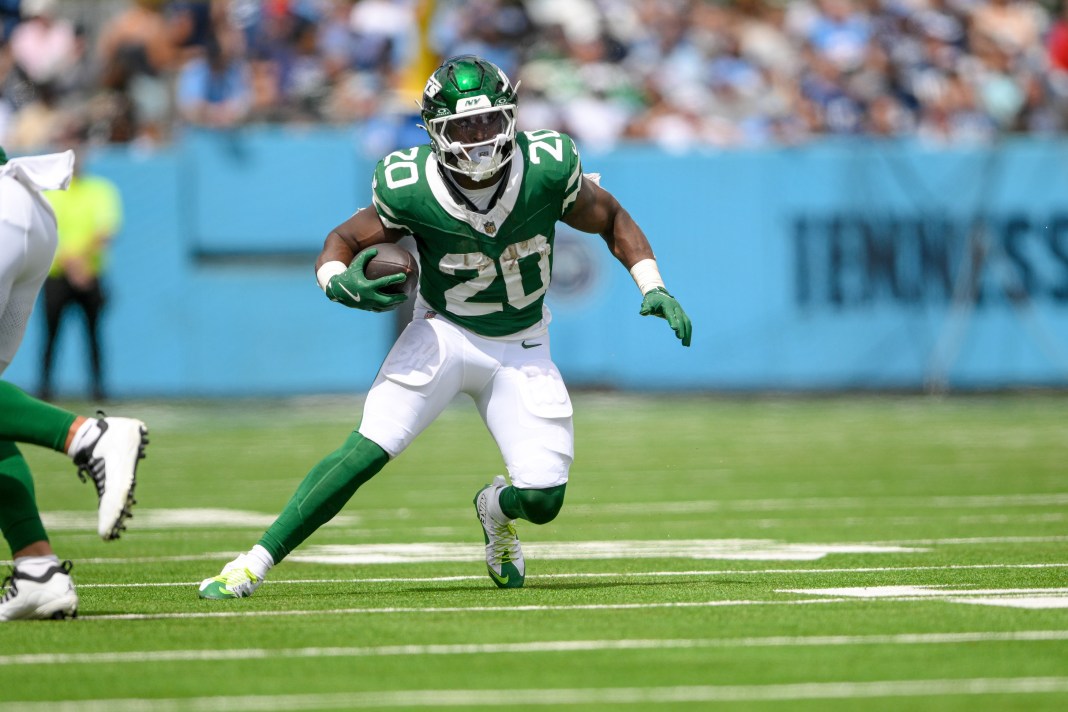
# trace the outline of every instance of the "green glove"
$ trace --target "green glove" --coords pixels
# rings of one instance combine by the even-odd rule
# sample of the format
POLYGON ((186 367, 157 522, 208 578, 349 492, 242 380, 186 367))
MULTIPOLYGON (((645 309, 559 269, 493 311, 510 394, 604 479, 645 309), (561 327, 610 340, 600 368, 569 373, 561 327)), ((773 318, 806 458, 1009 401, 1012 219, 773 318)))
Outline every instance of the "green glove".
POLYGON ((369 249, 360 253, 346 271, 331 277, 326 286, 325 293, 333 301, 355 308, 378 312, 389 310, 407 299, 407 295, 403 293, 391 294, 380 292, 381 288, 404 281, 406 276, 402 274, 390 275, 372 280, 367 278, 364 272, 364 265, 377 254, 377 250, 369 249))
POLYGON ((643 300, 640 311, 641 316, 654 315, 665 319, 686 348, 691 344, 692 325, 690 320, 677 300, 662 287, 656 287, 645 294, 643 300))

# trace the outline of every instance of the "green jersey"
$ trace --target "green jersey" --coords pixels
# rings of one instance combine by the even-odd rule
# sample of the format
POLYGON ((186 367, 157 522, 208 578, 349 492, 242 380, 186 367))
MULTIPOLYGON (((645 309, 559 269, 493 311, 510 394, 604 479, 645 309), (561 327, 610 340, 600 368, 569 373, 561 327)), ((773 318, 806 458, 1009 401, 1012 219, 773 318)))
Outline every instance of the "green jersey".
POLYGON ((420 296, 437 312, 480 335, 494 337, 517 333, 537 323, 543 316, 543 303, 552 272, 555 223, 567 214, 576 201, 583 180, 578 150, 569 136, 549 130, 519 133, 504 183, 486 211, 467 203, 444 178, 437 158, 428 144, 391 153, 377 165, 373 185, 373 203, 384 225, 413 234, 417 244, 420 263, 420 296))

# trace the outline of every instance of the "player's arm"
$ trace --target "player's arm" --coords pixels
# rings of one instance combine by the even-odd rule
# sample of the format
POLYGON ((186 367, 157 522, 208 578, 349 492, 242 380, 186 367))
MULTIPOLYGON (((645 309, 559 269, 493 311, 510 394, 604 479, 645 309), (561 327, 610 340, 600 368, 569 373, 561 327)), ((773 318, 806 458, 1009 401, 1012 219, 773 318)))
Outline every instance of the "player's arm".
POLYGON ((398 274, 371 280, 364 275, 364 264, 377 253, 370 251, 362 254, 356 262, 353 258, 365 248, 388 242, 396 243, 404 236, 404 232, 384 226, 374 208, 366 207, 329 232, 315 265, 317 282, 331 300, 351 307, 374 311, 383 311, 407 299, 406 294, 387 294, 380 292, 381 288, 404 280, 404 275, 398 274))
POLYGON ((599 234, 615 257, 628 269, 643 295, 640 315, 653 315, 665 318, 685 347, 690 345, 693 326, 678 301, 667 292, 657 266, 654 254, 645 234, 614 196, 591 180, 583 179, 579 194, 571 210, 562 219, 568 225, 583 232, 599 234))

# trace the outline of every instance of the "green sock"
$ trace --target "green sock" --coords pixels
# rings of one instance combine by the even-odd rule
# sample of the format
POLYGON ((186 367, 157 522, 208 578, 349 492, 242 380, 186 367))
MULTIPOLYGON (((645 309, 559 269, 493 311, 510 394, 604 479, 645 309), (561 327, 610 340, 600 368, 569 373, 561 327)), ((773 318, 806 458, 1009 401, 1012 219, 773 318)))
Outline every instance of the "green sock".
POLYGON ((312 468, 276 520, 263 535, 259 542, 271 555, 277 564, 315 531, 338 513, 361 485, 369 480, 389 462, 388 454, 373 442, 354 431, 339 449, 327 456, 312 468))
POLYGON ((499 503, 503 513, 510 518, 514 519, 519 518, 538 524, 548 523, 554 519, 562 507, 567 483, 555 487, 540 489, 520 489, 513 486, 507 487, 501 491, 499 503))
POLYGON ((0 528, 13 553, 35 542, 48 540, 36 505, 33 480, 28 465, 14 443, 6 440, 0 440, 0 528))
POLYGON ((0 380, 0 439, 38 445, 62 452, 71 426, 76 419, 76 415, 32 397, 14 385, 0 380))

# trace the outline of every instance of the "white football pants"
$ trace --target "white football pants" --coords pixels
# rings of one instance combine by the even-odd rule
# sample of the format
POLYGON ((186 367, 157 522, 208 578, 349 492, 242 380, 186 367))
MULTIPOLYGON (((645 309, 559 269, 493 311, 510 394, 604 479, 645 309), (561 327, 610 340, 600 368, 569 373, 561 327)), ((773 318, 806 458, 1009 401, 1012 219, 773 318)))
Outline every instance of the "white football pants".
POLYGON ((0 375, 12 361, 21 343, 38 294, 50 268, 57 245, 57 238, 54 218, 30 195, 30 191, 12 177, 2 176, 0 180, 0 375))
POLYGON ((573 455, 572 405, 562 377, 550 358, 548 334, 524 340, 485 339, 440 317, 422 318, 417 315, 402 333, 387 356, 367 396, 359 433, 382 447, 392 458, 398 455, 446 408, 458 392, 470 394, 503 456, 513 486, 540 489, 566 484, 573 455))

